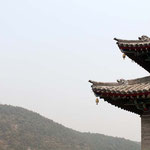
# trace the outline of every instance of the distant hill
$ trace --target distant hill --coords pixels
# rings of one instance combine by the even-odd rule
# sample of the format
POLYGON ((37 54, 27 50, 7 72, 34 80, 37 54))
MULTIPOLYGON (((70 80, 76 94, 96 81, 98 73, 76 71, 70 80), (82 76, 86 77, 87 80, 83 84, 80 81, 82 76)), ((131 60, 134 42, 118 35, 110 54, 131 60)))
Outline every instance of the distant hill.
POLYGON ((19 107, 15 107, 6 105, 0 105, 0 150, 140 150, 140 144, 136 142, 134 142, 120 138, 111 137, 99 134, 83 133, 72 130, 52 121, 52 120, 47 119, 38 114, 19 107))

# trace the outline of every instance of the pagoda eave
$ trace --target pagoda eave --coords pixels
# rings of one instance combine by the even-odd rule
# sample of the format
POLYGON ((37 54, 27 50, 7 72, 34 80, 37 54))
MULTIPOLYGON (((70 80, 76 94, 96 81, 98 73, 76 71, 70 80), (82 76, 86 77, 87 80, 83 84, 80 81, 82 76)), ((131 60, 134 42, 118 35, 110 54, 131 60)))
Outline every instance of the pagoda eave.
POLYGON ((132 60, 138 64, 142 67, 149 72, 150 72, 150 38, 146 36, 141 36, 143 37, 139 37, 139 40, 128 40, 116 39, 115 37, 115 39, 117 42, 117 44, 122 53, 124 53, 126 55, 132 60))
POLYGON ((109 103, 118 107, 125 110, 141 115, 145 112, 150 111, 150 76, 146 77, 132 80, 126 80, 122 79, 117 81, 118 82, 107 83, 91 81, 88 82, 92 83, 92 89, 97 98, 98 97, 103 99, 109 103))

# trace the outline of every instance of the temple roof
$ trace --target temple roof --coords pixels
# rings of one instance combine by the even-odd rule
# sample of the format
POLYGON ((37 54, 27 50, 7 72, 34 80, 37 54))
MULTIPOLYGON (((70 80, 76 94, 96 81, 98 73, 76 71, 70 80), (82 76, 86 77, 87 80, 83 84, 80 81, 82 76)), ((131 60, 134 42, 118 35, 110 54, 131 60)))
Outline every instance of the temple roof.
POLYGON ((147 100, 149 97, 150 99, 150 76, 146 77, 132 80, 125 80, 123 79, 117 80, 117 82, 106 83, 102 82, 88 81, 92 83, 92 89, 96 96, 98 96, 101 98, 105 98, 103 99, 110 103, 117 106, 129 111, 139 114, 143 113, 142 112, 142 110, 138 110, 134 105, 134 100, 137 100, 141 102, 147 100), (130 106, 125 105, 131 100, 130 106))
POLYGON ((138 40, 124 40, 115 38, 115 39, 117 42, 118 46, 122 52, 123 53, 126 55, 135 62, 141 66, 146 70, 149 72, 150 72, 150 38, 146 36, 142 36, 138 38, 140 39, 138 40))
MULTIPOLYGON (((98 97, 102 98, 109 103, 118 107, 140 115, 146 112, 150 111, 150 76, 146 77, 132 80, 127 80, 121 79, 116 82, 106 83, 102 82, 88 81, 92 83, 92 89, 95 95, 98 97)), ((123 54, 124 54, 123 57, 126 55, 135 62, 141 66, 150 73, 150 38, 146 36, 142 36, 137 40, 125 40, 114 38, 117 42, 117 44, 123 54)))

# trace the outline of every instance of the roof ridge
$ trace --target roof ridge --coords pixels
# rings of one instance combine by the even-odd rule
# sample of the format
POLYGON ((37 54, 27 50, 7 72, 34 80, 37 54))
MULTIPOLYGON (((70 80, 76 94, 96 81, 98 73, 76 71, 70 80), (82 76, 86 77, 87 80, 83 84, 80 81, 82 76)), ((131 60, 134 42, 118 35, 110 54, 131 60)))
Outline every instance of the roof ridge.
POLYGON ((145 76, 147 77, 142 77, 140 78, 128 80, 128 83, 131 84, 136 84, 141 83, 150 82, 150 76, 145 76))
POLYGON ((137 39, 139 40, 127 40, 115 38, 113 39, 116 40, 118 44, 123 44, 124 43, 129 44, 133 44, 146 43, 150 43, 150 38, 148 36, 144 35, 142 35, 142 36, 137 39))
POLYGON ((145 83, 146 82, 150 82, 150 76, 145 76, 147 77, 144 77, 133 79, 128 80, 122 79, 117 80, 117 82, 98 82, 90 80, 88 81, 91 83, 96 86, 116 86, 128 84, 130 85, 135 84, 145 83))

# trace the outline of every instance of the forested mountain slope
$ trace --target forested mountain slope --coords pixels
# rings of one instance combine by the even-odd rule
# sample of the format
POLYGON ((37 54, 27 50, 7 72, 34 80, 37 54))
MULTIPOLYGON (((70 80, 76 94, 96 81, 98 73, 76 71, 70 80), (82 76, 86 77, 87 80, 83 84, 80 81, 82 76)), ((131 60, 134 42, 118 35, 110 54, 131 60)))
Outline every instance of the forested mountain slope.
POLYGON ((140 150, 140 144, 136 142, 134 142, 120 138, 111 137, 99 134, 83 133, 67 128, 44 117, 38 114, 19 107, 10 106, 6 105, 0 105, 0 150, 140 150))

